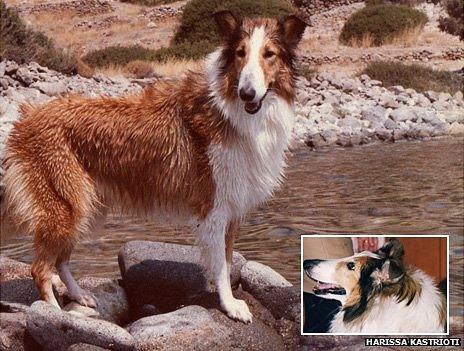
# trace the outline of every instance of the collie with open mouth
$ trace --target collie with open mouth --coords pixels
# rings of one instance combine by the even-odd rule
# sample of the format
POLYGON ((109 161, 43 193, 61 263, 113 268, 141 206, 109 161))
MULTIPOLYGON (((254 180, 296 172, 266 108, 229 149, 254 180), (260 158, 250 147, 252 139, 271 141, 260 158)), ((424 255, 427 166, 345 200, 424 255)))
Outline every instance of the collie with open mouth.
POLYGON ((96 99, 77 97, 57 99, 43 106, 22 108, 22 119, 15 124, 8 140, 5 158, 5 198, 7 214, 17 226, 23 225, 27 231, 33 233, 36 258, 32 266, 32 275, 43 299, 58 307, 52 288, 52 272, 55 266, 71 297, 82 305, 95 306, 97 301, 77 285, 71 274, 68 263, 74 246, 81 236, 91 230, 96 220, 112 207, 131 213, 190 224, 197 235, 204 262, 217 288, 222 309, 232 318, 251 323, 252 316, 246 303, 233 297, 229 274, 234 238, 240 219, 254 206, 266 200, 280 183, 285 165, 285 153, 290 143, 294 116, 295 80, 295 51, 307 24, 292 14, 280 20, 239 18, 227 10, 214 14, 224 44, 207 57, 202 68, 178 81, 160 81, 137 96, 113 99, 104 97, 96 99))
POLYGON ((380 334, 403 333, 446 333, 446 303, 444 295, 438 290, 432 278, 420 270, 405 266, 403 260, 404 250, 402 244, 394 238, 374 253, 366 251, 346 258, 326 260, 305 260, 303 264, 304 270, 308 277, 317 282, 313 292, 317 295, 324 298, 336 299, 342 302, 342 307, 332 320, 329 332, 334 333, 376 333, 380 334))

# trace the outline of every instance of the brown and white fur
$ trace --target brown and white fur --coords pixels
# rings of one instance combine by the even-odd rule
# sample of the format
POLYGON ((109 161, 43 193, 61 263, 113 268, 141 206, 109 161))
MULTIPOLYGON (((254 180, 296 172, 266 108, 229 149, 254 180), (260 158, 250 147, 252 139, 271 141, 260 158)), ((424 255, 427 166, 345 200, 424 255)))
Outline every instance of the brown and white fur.
POLYGON ((328 260, 305 260, 303 266, 307 276, 318 282, 314 292, 320 297, 336 299, 342 302, 342 307, 332 320, 329 332, 334 333, 367 333, 374 334, 409 333, 446 333, 446 302, 444 296, 437 288, 432 278, 420 270, 404 266, 403 260, 404 250, 402 244, 394 238, 374 253, 366 251, 347 258, 328 260))
POLYGON ((238 18, 226 10, 214 15, 225 44, 207 58, 202 70, 190 73, 179 82, 160 82, 134 97, 90 99, 78 96, 55 100, 41 107, 23 107, 23 118, 15 124, 8 141, 6 153, 5 196, 8 215, 34 235, 36 258, 32 266, 32 274, 43 299, 59 307, 52 290, 52 270, 56 267, 72 298, 84 305, 93 306, 97 303, 93 297, 78 286, 72 276, 68 264, 72 250, 80 236, 90 231, 96 220, 109 207, 115 206, 131 213, 190 223, 196 233, 206 266, 217 288, 222 307, 231 318, 251 323, 252 316, 245 302, 234 298, 231 291, 229 274, 234 238, 240 219, 254 206, 266 200, 281 181, 285 162, 285 152, 289 146, 294 115, 295 50, 306 24, 293 15, 280 20, 238 18))

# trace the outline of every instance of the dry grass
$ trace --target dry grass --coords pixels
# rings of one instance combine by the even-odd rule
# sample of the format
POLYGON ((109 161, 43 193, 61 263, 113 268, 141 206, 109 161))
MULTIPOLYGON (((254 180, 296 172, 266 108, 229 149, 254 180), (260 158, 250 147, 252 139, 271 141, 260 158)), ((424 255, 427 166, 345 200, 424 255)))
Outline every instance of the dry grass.
POLYGON ((453 72, 441 70, 436 70, 422 65, 414 64, 404 64, 399 62, 385 61, 375 61, 368 64, 362 73, 367 75, 372 78, 383 82, 384 87, 400 85, 406 88, 412 88, 419 92, 423 92, 430 90, 441 92, 446 92, 453 94, 463 89, 464 79, 458 74, 453 72))
POLYGON ((122 76, 136 78, 143 78, 160 75, 166 77, 177 77, 181 76, 190 70, 194 70, 200 67, 202 60, 172 60, 160 63, 156 62, 140 61, 132 61, 125 66, 113 65, 107 67, 94 69, 96 74, 101 74, 112 77, 117 76, 122 76), (145 72, 145 76, 141 73, 145 72))
MULTIPOLYGON (((407 29, 401 33, 388 37, 384 41, 384 45, 406 46, 410 46, 418 43, 419 38, 422 34, 423 28, 422 26, 417 26, 419 27, 407 29)), ((367 33, 360 39, 354 38, 350 39, 348 45, 353 47, 360 48, 366 48, 378 46, 375 43, 375 39, 371 33, 367 33)))

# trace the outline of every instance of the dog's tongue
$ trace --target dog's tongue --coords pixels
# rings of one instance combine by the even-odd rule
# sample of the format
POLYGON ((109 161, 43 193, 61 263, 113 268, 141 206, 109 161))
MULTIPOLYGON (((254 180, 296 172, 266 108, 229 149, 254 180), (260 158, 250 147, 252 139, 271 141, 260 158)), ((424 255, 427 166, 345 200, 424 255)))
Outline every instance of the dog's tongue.
POLYGON ((322 290, 331 289, 335 289, 340 287, 334 284, 322 283, 317 283, 317 289, 322 290))

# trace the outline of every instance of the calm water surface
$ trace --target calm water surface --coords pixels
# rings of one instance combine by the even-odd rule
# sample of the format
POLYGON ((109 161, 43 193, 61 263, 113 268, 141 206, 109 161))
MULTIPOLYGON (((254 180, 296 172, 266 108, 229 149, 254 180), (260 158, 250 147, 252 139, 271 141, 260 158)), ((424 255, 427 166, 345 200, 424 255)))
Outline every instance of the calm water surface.
MULTIPOLYGON (((268 264, 294 283, 299 282, 300 266, 300 233, 316 233, 417 234, 451 234, 450 275, 452 282, 450 287, 452 314, 462 314, 464 286, 463 281, 464 192, 463 187, 463 166, 464 144, 462 138, 372 145, 362 147, 316 151, 305 149, 294 151, 290 158, 286 181, 273 199, 250 214, 241 228, 236 247, 246 258, 268 264)), ((123 243, 132 240, 149 240, 191 244, 195 241, 186 228, 171 228, 111 214, 101 235, 92 237, 78 245, 72 257, 73 269, 77 276, 119 276, 117 253, 123 243)), ((26 262, 33 260, 30 237, 12 237, 2 233, 1 254, 26 262)))

